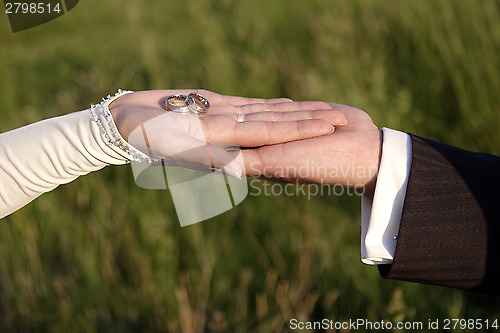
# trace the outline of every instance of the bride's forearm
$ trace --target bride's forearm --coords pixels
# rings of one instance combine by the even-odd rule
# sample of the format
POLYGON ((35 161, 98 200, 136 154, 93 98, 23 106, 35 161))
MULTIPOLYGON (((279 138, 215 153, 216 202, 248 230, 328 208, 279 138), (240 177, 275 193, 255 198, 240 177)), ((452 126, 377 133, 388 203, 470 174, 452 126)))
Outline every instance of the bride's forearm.
POLYGON ((100 169, 110 164, 124 164, 129 162, 125 153, 121 153, 106 142, 97 123, 93 118, 90 109, 42 121, 4 133, 0 134, 0 218, 4 217, 27 204, 42 194, 55 189, 58 185, 68 183, 80 176, 100 169))

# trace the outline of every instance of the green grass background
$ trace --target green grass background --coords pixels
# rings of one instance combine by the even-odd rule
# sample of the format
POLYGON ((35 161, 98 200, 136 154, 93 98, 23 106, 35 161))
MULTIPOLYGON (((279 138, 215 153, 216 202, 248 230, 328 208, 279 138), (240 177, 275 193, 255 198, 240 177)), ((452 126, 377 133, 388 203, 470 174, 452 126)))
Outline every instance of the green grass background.
MULTIPOLYGON (((366 110, 378 125, 414 133, 460 147, 500 155, 498 136, 500 125, 500 5, 498 1, 458 0, 415 1, 245 0, 147 0, 83 1, 67 14, 42 26, 12 34, 5 14, 0 15, 0 132, 45 118, 83 109, 119 88, 138 90, 165 88, 203 88, 226 94, 254 97, 288 97, 298 100, 320 100, 349 104, 366 110)), ((180 228, 169 191, 148 191, 135 186, 129 166, 107 168, 50 192, 0 222, 0 331, 97 332, 201 332, 287 332, 289 319, 314 320, 328 318, 336 321, 363 318, 373 321, 423 321, 448 318, 500 319, 500 298, 444 288, 381 280, 376 269, 360 263, 360 201, 358 197, 317 196, 309 200, 301 196, 250 196, 234 209, 205 222, 180 228)))

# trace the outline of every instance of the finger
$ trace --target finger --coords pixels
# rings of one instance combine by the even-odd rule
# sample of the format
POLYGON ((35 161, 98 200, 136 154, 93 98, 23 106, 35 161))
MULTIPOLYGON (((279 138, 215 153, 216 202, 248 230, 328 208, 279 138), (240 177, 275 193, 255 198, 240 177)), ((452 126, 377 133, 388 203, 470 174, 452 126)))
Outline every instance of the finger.
POLYGON ((251 113, 271 111, 276 112, 286 112, 301 111, 326 109, 331 109, 331 106, 326 103, 322 102, 315 101, 313 102, 295 102, 273 103, 267 103, 249 104, 240 106, 238 113, 245 114, 251 113))
POLYGON ((234 96, 221 95, 221 97, 224 101, 224 102, 237 106, 241 106, 257 104, 270 104, 287 103, 291 103, 294 101, 288 98, 276 98, 268 99, 254 98, 250 98, 234 96))
POLYGON ((236 139, 235 143, 240 146, 251 147, 277 144, 292 141, 300 140, 329 134, 334 131, 334 127, 324 120, 312 119, 308 120, 285 122, 256 122, 240 123, 236 125, 235 129, 236 139))
POLYGON ((336 146, 335 134, 331 136, 326 136, 281 144, 269 146, 265 146, 254 149, 245 149, 241 151, 245 168, 245 173, 250 176, 261 176, 284 179, 289 181, 298 180, 302 182, 317 182, 321 180, 329 184, 335 183, 335 179, 339 179, 344 176, 338 175, 338 167, 342 161, 342 157, 344 148, 336 146), (339 153, 333 153, 334 150, 339 153))
POLYGON ((284 167, 279 173, 276 166, 284 163, 285 161, 284 151, 285 149, 285 145, 276 145, 272 146, 268 146, 255 149, 246 149, 241 151, 243 157, 245 172, 247 176, 254 176, 275 177, 277 178, 286 176, 284 167))
POLYGON ((308 150, 307 140, 276 145, 260 147, 256 149, 246 149, 241 151, 246 176, 261 176, 282 179, 293 178, 297 178, 297 174, 298 166, 305 165, 309 167, 302 171, 300 177, 307 177, 306 171, 310 168, 309 161, 308 150), (302 149, 293 148, 297 143, 302 149))
POLYGON ((315 119, 296 121, 272 122, 263 122, 259 121, 238 123, 228 117, 220 117, 214 116, 212 119, 203 119, 205 136, 208 142, 230 142, 237 146, 250 147, 269 145, 286 142, 310 138, 329 134, 333 132, 334 128, 329 122, 319 119, 315 119))
POLYGON ((243 120, 244 122, 259 121, 268 121, 272 122, 283 121, 293 121, 313 119, 319 119, 327 121, 333 125, 344 125, 346 122, 346 118, 343 112, 329 109, 330 110, 313 110, 303 111, 281 112, 259 112, 247 114, 244 115, 243 120))

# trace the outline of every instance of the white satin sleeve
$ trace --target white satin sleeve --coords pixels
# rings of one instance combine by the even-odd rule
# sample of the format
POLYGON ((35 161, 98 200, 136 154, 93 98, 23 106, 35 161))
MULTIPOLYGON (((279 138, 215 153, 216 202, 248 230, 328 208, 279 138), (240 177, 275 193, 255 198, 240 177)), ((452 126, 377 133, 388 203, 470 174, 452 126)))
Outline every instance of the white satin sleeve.
POLYGON ((412 148, 410 135, 383 127, 383 141, 381 162, 373 200, 363 195, 362 200, 361 259, 363 263, 372 265, 392 263, 396 247, 398 234, 411 164, 412 148))
POLYGON ((129 145, 119 134, 109 112, 107 105, 116 98, 131 91, 120 91, 115 96, 111 97, 85 111, 75 112, 62 116, 48 119, 0 134, 0 218, 4 217, 27 204, 42 194, 50 191, 62 184, 68 183, 80 176, 100 169, 111 164, 118 165, 127 163, 131 160, 139 160, 146 157, 129 145))

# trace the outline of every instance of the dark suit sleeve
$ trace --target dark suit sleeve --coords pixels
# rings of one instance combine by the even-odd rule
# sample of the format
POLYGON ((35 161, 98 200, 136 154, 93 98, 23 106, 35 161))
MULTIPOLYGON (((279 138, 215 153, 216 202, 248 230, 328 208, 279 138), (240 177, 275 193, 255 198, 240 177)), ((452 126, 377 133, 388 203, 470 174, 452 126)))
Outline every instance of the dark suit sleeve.
POLYGON ((392 265, 380 265, 379 270, 383 278, 411 281, 490 293, 500 294, 500 157, 488 154, 474 153, 415 136, 411 134, 412 141, 412 162, 394 259, 392 265))

